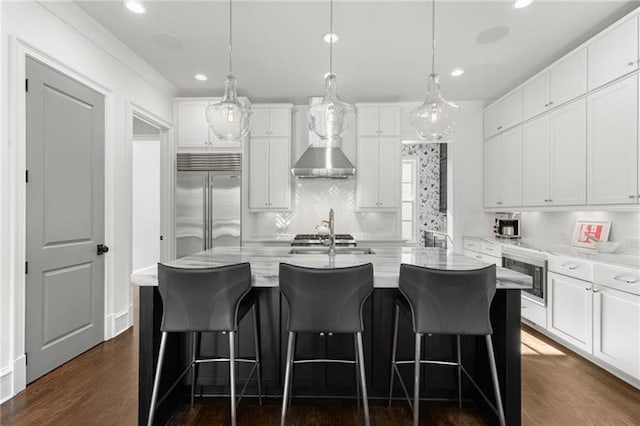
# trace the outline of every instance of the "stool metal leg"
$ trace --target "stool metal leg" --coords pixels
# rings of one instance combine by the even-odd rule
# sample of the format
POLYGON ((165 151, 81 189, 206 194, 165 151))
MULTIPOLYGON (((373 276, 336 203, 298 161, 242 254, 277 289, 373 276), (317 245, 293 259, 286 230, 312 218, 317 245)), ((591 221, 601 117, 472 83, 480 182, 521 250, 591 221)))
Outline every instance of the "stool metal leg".
POLYGON ((360 406, 360 386, 361 386, 359 378, 359 366, 358 347, 357 338, 355 334, 353 335, 354 339, 354 343, 355 363, 355 380, 357 396, 357 403, 358 409, 360 406))
POLYGON ((362 388, 362 392, 363 406, 365 418, 365 425, 369 426, 370 422, 367 390, 365 370, 364 363, 364 355, 362 339, 362 332, 356 333, 358 353, 358 362, 360 373, 360 381, 362 388))
POLYGON ((392 400, 393 388, 395 373, 395 368, 397 345, 398 332, 399 312, 399 307, 396 303, 395 310, 394 329, 392 346, 391 361, 391 367, 389 389, 389 398, 388 405, 390 408, 392 400))
POLYGON ((288 401, 290 394, 292 383, 292 372, 294 351, 295 339, 295 333, 290 331, 288 338, 285 379, 281 415, 281 426, 284 426, 286 423, 286 417, 288 405, 288 401))
POLYGON ((166 346, 167 336, 167 332, 162 332, 159 352, 155 375, 153 388, 147 425, 152 426, 156 407, 157 400, 158 398, 159 384, 166 346))
POLYGON ((197 362, 196 364, 197 348, 197 332, 191 332, 192 340, 192 351, 191 374, 191 408, 194 404, 194 396, 197 376, 196 375, 196 370, 197 362))
POLYGON ((494 353, 493 348, 491 335, 485 336, 486 340, 488 357, 489 357, 490 366, 494 389, 496 401, 496 406, 498 410, 499 422, 501 426, 505 426, 506 424, 500 390, 494 353))
POLYGON ((235 360, 235 331, 228 331, 229 345, 229 360, 230 382, 231 406, 231 425, 236 426, 236 386, 235 379, 236 381, 235 360))
POLYGON ((419 422, 419 412, 420 384, 421 352, 421 342, 422 334, 416 332, 415 337, 415 354, 414 377, 414 392, 413 415, 413 425, 418 426, 419 422))
POLYGON ((461 336, 457 334, 456 338, 457 354, 457 364, 458 364, 457 368, 458 390, 458 400, 459 410, 462 410, 462 370, 461 347, 461 336))
POLYGON ((256 367, 257 380, 259 401, 260 406, 262 406, 262 386, 261 363, 261 349, 260 336, 259 317, 258 302, 256 301, 252 308, 254 335, 256 367))

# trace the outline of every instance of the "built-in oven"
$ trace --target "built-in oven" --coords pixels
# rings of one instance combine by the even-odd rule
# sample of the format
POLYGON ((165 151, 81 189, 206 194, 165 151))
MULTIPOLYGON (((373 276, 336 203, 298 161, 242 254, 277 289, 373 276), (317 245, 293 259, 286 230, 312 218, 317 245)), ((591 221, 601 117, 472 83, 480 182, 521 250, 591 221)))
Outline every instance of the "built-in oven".
POLYGON ((517 252, 510 249, 504 248, 502 256, 502 266, 508 269, 516 271, 532 277, 533 284, 532 288, 523 290, 523 296, 540 305, 546 306, 546 296, 547 288, 546 283, 547 261, 546 256, 542 255, 539 256, 518 250, 517 252))

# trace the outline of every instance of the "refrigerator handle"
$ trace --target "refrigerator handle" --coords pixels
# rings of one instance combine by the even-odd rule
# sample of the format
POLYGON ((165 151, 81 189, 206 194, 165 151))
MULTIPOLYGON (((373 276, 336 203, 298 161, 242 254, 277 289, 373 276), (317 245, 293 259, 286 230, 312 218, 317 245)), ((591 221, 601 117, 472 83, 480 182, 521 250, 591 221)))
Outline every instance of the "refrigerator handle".
POLYGON ((213 173, 209 173, 209 177, 208 196, 209 197, 208 202, 209 219, 208 221, 209 233, 208 248, 213 248, 213 242, 214 238, 213 235, 214 231, 213 226, 214 217, 213 204, 214 203, 213 194, 215 184, 213 176, 213 173))
POLYGON ((203 242, 204 246, 203 249, 206 250, 208 249, 208 237, 209 233, 208 230, 209 226, 208 215, 209 214, 208 209, 208 174, 206 174, 203 179, 204 180, 203 185, 203 225, 204 223, 203 229, 204 235, 203 242))

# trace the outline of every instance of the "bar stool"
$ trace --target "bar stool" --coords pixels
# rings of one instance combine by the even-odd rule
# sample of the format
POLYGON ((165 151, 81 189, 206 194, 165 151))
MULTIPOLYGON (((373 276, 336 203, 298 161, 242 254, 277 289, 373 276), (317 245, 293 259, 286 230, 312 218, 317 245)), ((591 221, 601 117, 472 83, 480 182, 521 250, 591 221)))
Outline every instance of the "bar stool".
POLYGON ((281 417, 281 426, 285 425, 291 390, 293 383, 293 364, 316 362, 327 362, 355 364, 358 376, 356 386, 360 385, 366 426, 369 425, 369 413, 362 338, 363 325, 362 310, 364 303, 373 290, 373 267, 371 263, 352 267, 325 269, 308 268, 281 263, 279 270, 280 291, 288 302, 289 309, 287 357, 281 417), (355 360, 308 359, 295 360, 296 334, 301 333, 345 333, 354 334, 355 360))
POLYGON ((461 409, 461 372, 466 375, 497 414, 501 426, 505 426, 505 421, 491 336, 490 307, 496 291, 496 265, 474 270, 440 270, 402 264, 400 268, 399 287, 402 295, 396 298, 389 398, 389 406, 392 398, 394 376, 397 375, 410 406, 413 410, 413 425, 418 426, 419 416, 420 364, 432 364, 458 366, 458 402, 461 409), (461 363, 460 335, 485 336, 495 398, 497 407, 490 402, 461 363), (457 362, 421 360, 421 339, 424 334, 433 334, 456 335, 457 362), (396 361, 399 313, 401 309, 411 316, 415 338, 415 359, 411 361, 396 361), (406 387, 397 367, 402 364, 414 364, 414 396, 412 404, 406 387))
POLYGON ((231 419, 232 425, 236 425, 236 408, 246 389, 247 385, 255 373, 257 378, 259 401, 262 406, 261 371, 258 304, 255 297, 250 294, 252 283, 250 264, 246 263, 213 268, 204 268, 196 269, 171 267, 158 263, 158 281, 159 291, 163 304, 163 314, 161 326, 162 334, 149 414, 148 425, 152 425, 155 409, 187 373, 191 369, 191 404, 193 406, 197 367, 200 363, 215 362, 229 362, 230 369, 231 419), (169 389, 163 398, 158 401, 159 386, 168 332, 190 332, 192 336, 191 362, 169 389), (229 358, 199 358, 196 347, 199 332, 224 332, 228 333, 229 358), (235 337, 239 323, 251 309, 253 317, 255 353, 255 360, 237 358, 235 352, 235 337), (236 362, 252 363, 253 367, 237 401, 236 400, 236 362))

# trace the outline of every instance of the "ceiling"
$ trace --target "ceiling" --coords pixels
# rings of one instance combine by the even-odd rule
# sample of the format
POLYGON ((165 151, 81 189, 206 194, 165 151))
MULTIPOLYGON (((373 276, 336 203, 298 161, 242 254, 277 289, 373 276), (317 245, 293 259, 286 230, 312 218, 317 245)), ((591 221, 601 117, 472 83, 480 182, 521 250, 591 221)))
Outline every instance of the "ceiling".
MULTIPOLYGON (((457 100, 490 100, 498 97, 621 16, 638 6, 639 2, 607 0, 567 1, 538 0, 525 9, 514 9, 511 1, 443 1, 436 5, 437 72, 441 73, 441 84, 445 98, 457 100), (455 67, 464 67, 465 75, 455 78, 448 74, 455 67)), ((341 97, 350 102, 419 100, 424 96, 426 77, 430 70, 431 4, 423 1, 336 1, 334 8, 334 30, 341 38, 334 46, 334 71, 338 77, 338 90, 341 97)), ((254 102, 280 102, 307 103, 309 96, 323 94, 324 75, 328 70, 328 45, 321 38, 329 29, 328 1, 243 1, 234 1, 234 52, 233 71, 238 81, 239 93, 254 102)), ((228 1, 145 1, 146 14, 136 15, 128 11, 121 1, 75 1, 78 5, 176 86, 182 96, 220 96, 227 70, 228 1), (208 81, 200 82, 193 79, 196 72, 209 76, 208 81)))

